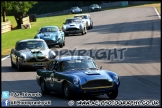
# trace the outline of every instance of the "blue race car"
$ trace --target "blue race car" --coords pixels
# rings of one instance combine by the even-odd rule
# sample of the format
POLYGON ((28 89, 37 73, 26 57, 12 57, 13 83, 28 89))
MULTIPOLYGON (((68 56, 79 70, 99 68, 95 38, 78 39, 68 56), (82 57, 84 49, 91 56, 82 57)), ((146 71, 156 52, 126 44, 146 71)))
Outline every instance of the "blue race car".
POLYGON ((56 26, 45 26, 41 28, 40 29, 34 38, 35 39, 42 39, 46 41, 44 42, 46 42, 48 46, 53 45, 59 45, 59 46, 61 49, 64 45, 65 47, 65 39, 64 32, 61 30, 56 26))
POLYGON ((67 56, 58 58, 56 58, 47 65, 46 69, 38 69, 37 72, 37 82, 40 87, 43 94, 47 94, 51 92, 56 92, 62 94, 67 98, 73 96, 75 95, 73 94, 81 94, 81 93, 85 94, 96 95, 100 95, 107 94, 107 96, 111 99, 115 99, 118 95, 118 88, 120 84, 120 81, 118 76, 116 73, 106 70, 99 69, 92 58, 88 56, 67 56))

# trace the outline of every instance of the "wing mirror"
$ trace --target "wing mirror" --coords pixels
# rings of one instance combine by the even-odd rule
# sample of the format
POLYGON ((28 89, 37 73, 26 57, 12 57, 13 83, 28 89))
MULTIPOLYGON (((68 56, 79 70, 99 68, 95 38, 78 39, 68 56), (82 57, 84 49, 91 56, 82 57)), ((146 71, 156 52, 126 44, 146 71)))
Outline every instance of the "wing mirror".
POLYGON ((100 68, 101 71, 102 67, 102 65, 100 68))

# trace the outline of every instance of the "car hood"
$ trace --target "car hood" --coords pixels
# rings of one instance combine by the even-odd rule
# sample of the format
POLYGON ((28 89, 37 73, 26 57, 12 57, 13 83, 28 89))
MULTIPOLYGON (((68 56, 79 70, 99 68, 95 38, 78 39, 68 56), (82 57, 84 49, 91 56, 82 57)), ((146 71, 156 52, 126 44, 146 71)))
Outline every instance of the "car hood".
POLYGON ((58 34, 57 32, 50 33, 52 32, 47 32, 45 33, 41 33, 36 35, 38 36, 42 39, 47 37, 52 38, 54 38, 59 35, 58 34))
POLYGON ((66 27, 67 28, 75 28, 73 27, 79 28, 79 26, 80 24, 73 23, 70 23, 65 25, 66 27))
POLYGON ((87 81, 89 80, 93 80, 96 79, 94 80, 99 79, 109 79, 107 80, 112 81, 112 78, 103 70, 92 70, 88 69, 90 70, 74 70, 70 72, 69 71, 64 74, 80 77, 78 78, 83 79, 87 81))
POLYGON ((26 59, 27 59, 35 57, 45 57, 43 56, 48 57, 50 49, 45 49, 47 50, 43 49, 30 49, 32 50, 27 49, 26 50, 22 50, 18 52, 23 55, 24 55, 26 59))

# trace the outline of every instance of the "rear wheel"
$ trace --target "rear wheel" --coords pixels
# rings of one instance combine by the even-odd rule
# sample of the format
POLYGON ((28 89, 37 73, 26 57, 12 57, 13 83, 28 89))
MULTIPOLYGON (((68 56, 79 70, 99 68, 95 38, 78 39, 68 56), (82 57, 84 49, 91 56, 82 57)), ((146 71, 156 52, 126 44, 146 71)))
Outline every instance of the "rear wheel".
POLYGON ((63 43, 63 46, 65 46, 65 40, 63 43))
POLYGON ((113 91, 112 91, 108 93, 107 92, 107 96, 111 99, 115 99, 118 95, 118 89, 113 91))

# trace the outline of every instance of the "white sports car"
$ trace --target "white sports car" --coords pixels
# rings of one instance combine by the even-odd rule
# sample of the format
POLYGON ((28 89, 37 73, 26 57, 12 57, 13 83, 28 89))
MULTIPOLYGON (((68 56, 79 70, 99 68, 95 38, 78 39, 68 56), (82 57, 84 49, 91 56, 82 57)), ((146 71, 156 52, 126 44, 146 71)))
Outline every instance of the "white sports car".
POLYGON ((81 33, 83 35, 87 33, 87 30, 85 21, 84 21, 80 18, 70 18, 68 19, 67 19, 65 23, 62 23, 65 25, 62 26, 62 30, 65 34, 65 36, 68 36, 70 34, 76 34, 81 33))
POLYGON ((93 22, 89 14, 78 14, 80 15, 75 15, 74 18, 82 18, 82 20, 86 22, 86 25, 87 29, 92 29, 93 27, 93 22))

